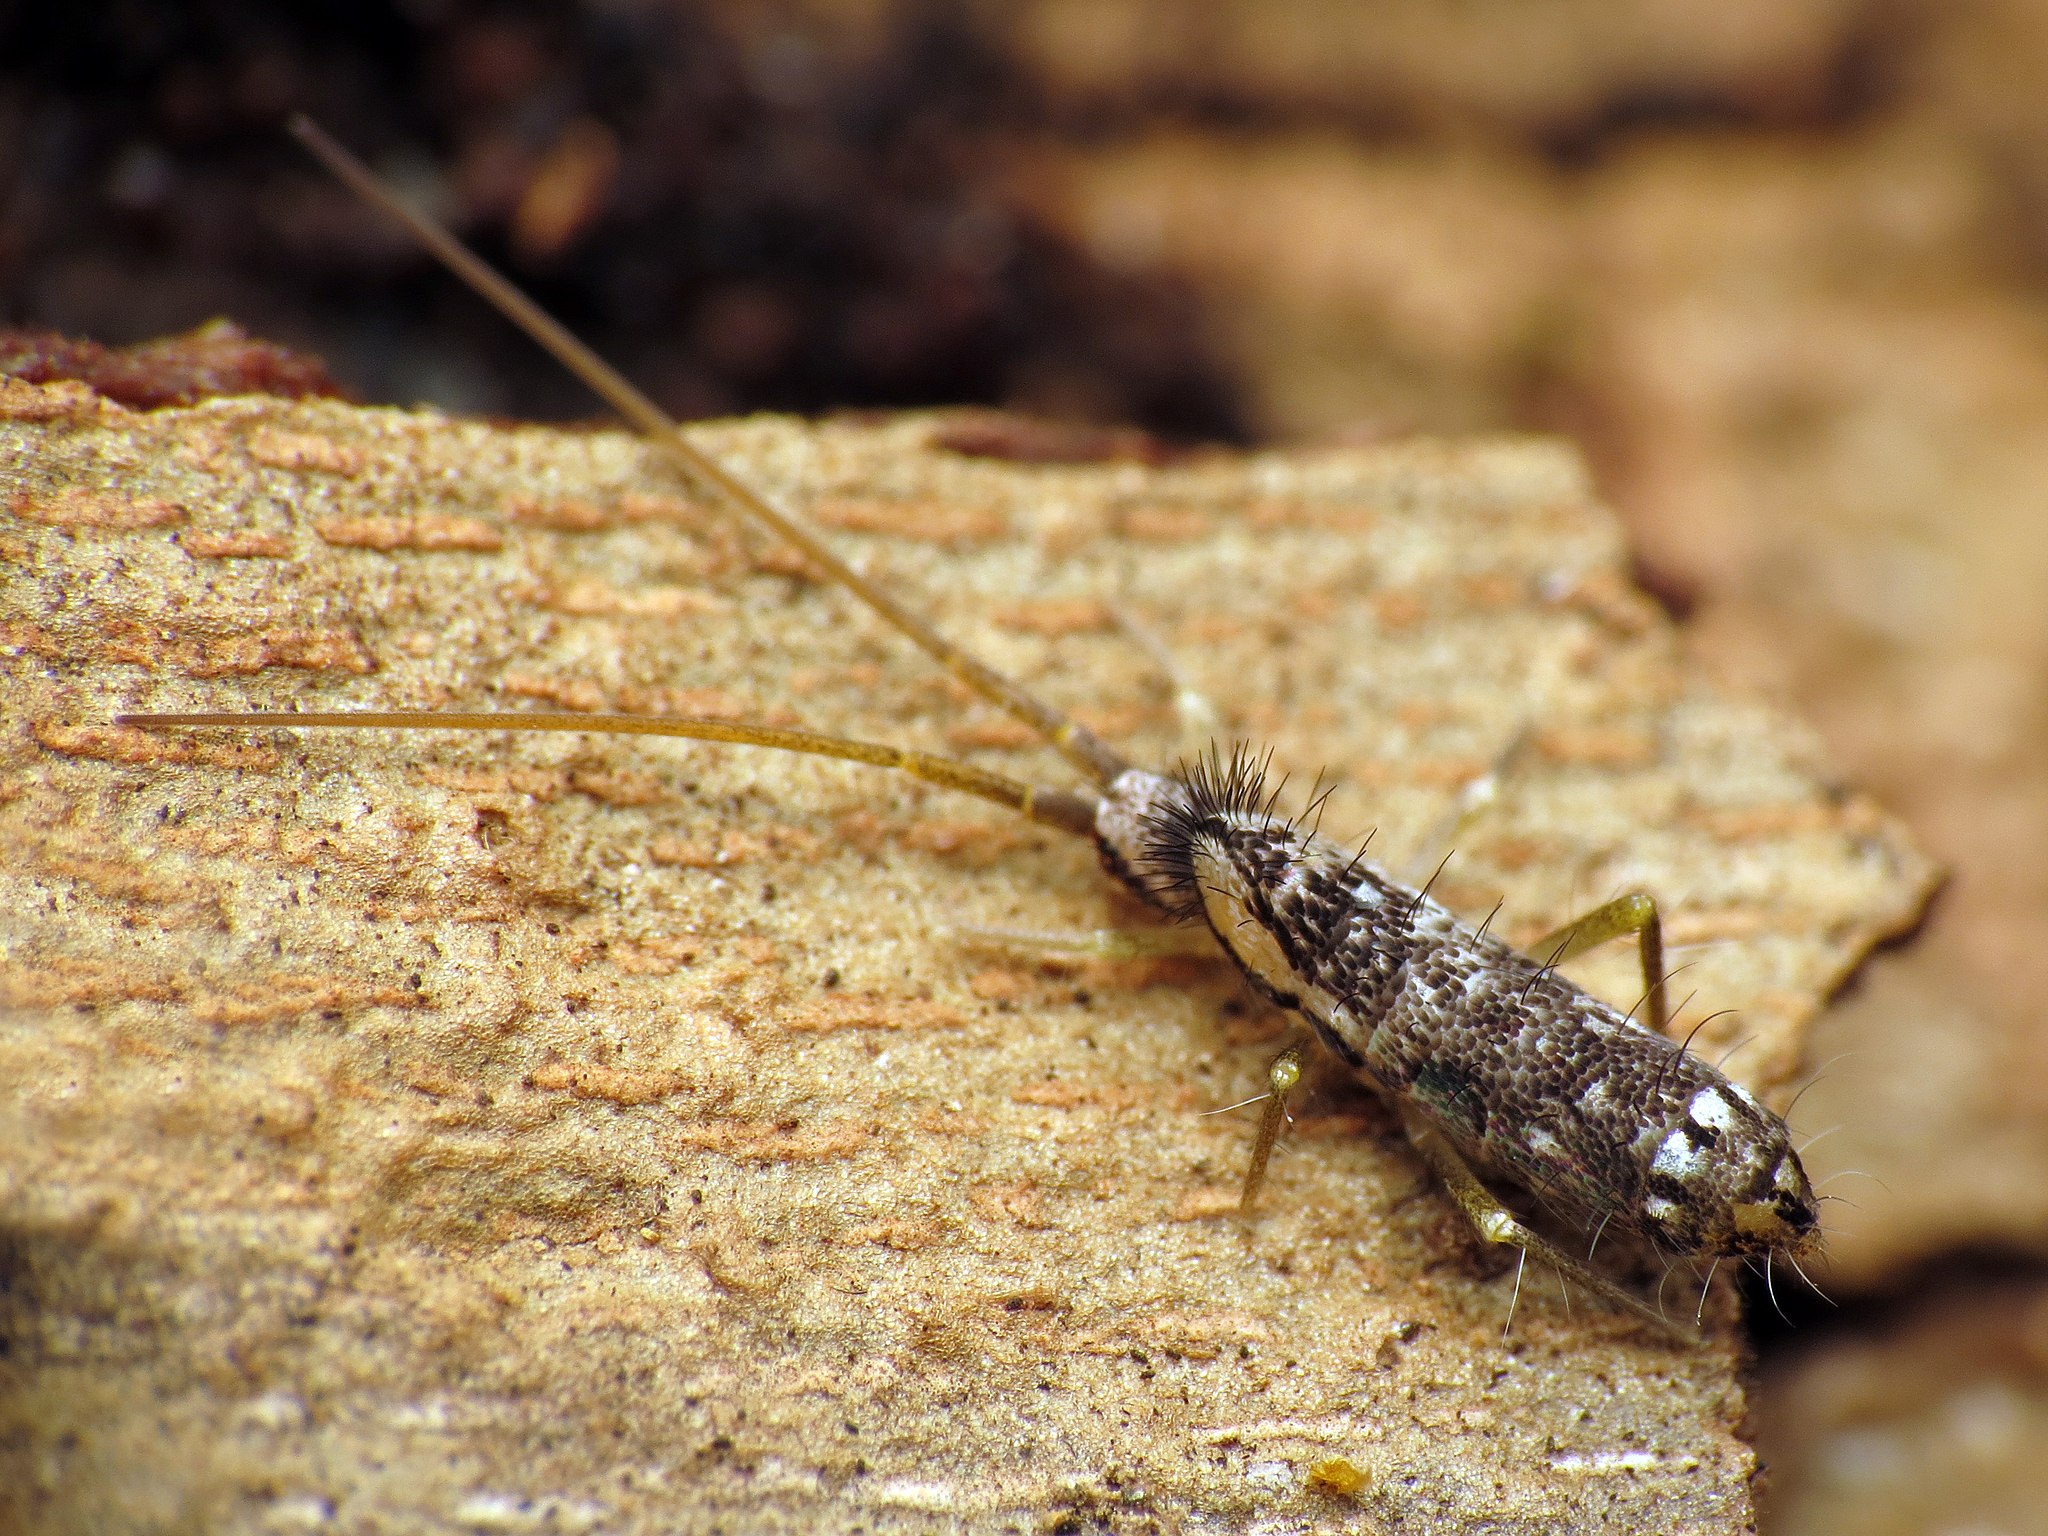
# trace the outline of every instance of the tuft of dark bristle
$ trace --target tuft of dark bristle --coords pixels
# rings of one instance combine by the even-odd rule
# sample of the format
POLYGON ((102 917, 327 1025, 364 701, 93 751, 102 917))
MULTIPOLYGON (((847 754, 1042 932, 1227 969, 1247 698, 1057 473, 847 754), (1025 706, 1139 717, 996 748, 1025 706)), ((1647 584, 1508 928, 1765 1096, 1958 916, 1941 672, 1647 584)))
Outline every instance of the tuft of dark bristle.
MULTIPOLYGON (((1195 847, 1198 839, 1220 837, 1231 828, 1255 817, 1271 822, 1279 788, 1267 790, 1272 755, 1239 742, 1226 755, 1217 747, 1177 767, 1175 775, 1187 792, 1183 802, 1147 819, 1146 872, 1158 882, 1171 915, 1184 922, 1201 917, 1203 902, 1195 871, 1195 847)), ((1283 832, 1292 825, 1282 820, 1283 832)))

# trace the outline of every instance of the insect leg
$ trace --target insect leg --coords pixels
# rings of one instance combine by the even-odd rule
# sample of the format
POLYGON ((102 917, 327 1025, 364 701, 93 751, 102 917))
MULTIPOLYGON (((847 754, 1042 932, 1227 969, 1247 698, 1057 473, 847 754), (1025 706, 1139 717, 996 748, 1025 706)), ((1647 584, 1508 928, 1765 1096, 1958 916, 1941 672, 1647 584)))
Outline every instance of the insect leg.
POLYGON ((1303 1068, 1303 1053, 1300 1047, 1290 1046, 1276 1057, 1269 1066, 1267 1076, 1268 1089, 1250 1164, 1240 1199, 1240 1214, 1249 1215, 1254 1208, 1257 1194, 1263 1183, 1271 1153, 1286 1122, 1286 1098, 1299 1081, 1303 1068))
POLYGON ((1529 947, 1528 953, 1548 967, 1558 965, 1614 938, 1630 934, 1637 935, 1646 992, 1646 1022, 1656 1033, 1665 1033, 1668 1014, 1661 920, 1654 897, 1638 890, 1608 902, 1552 932, 1529 947))
POLYGON ((1577 1281, 1598 1296, 1680 1338, 1692 1337, 1684 1327, 1618 1284, 1586 1266, 1529 1228, 1488 1190, 1443 1134, 1412 1110, 1403 1107, 1403 1126, 1412 1144, 1444 1184, 1448 1192, 1484 1241, 1516 1247, 1548 1262, 1564 1276, 1577 1281))
POLYGON ((1195 686, 1162 639, 1125 607, 1112 606, 1111 614, 1118 627, 1143 651, 1172 687, 1182 751, 1194 756, 1217 742, 1224 735, 1224 721, 1215 704, 1195 686))
POLYGON ((1413 883, 1421 883, 1428 871, 1450 856, 1437 850, 1453 850, 1465 833, 1478 822, 1498 800, 1502 786, 1512 774, 1527 745, 1531 734, 1526 726, 1516 732, 1484 771, 1466 781, 1445 811, 1411 847, 1401 864, 1413 883))
MULTIPOLYGON (((1096 959, 1121 960, 1176 956, 1220 958, 1213 934, 1205 927, 1102 929, 1062 933, 967 927, 953 929, 958 938, 1012 949, 1096 959)), ((1287 1098, 1303 1073, 1303 1050, 1292 1045, 1280 1053, 1268 1067, 1261 1120, 1239 1202, 1240 1215, 1251 1215, 1264 1180, 1270 1157, 1287 1120, 1287 1098)))
POLYGON ((1126 960, 1168 957, 1222 958, 1212 933, 1205 927, 1191 926, 1111 928, 1059 932, 968 926, 955 927, 952 931, 956 937, 972 943, 1049 956, 1067 956, 1085 959, 1126 960))

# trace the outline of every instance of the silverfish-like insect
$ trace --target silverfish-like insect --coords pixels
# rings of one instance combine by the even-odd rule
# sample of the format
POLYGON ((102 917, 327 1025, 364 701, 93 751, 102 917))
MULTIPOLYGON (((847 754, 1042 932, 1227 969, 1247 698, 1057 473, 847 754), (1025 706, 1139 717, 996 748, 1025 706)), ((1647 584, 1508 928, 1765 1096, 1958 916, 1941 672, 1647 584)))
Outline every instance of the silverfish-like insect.
MULTIPOLYGON (((1243 747, 1170 774, 1138 769, 1081 726, 951 643, 832 553, 817 536, 690 445, 674 421, 442 228, 415 214, 319 128, 300 118, 292 130, 344 182, 407 225, 427 247, 636 425, 678 471, 788 542, 976 692, 1026 723, 1092 783, 1087 794, 1027 785, 964 763, 888 746, 730 721, 606 715, 407 712, 122 715, 121 724, 153 728, 273 725, 632 733, 737 743, 863 761, 1002 804, 1033 820, 1094 840, 1106 871, 1147 905, 1184 922, 1203 922, 1260 995, 1305 1019, 1320 1042, 1396 1106, 1407 1135, 1484 1240, 1537 1255, 1612 1303, 1670 1327, 1661 1311, 1534 1231, 1481 1182, 1480 1172, 1513 1182, 1594 1232, 1629 1231, 1673 1258, 1799 1261, 1820 1248, 1815 1196, 1783 1120, 1730 1079, 1668 1038, 1660 921, 1654 900, 1637 892, 1607 903, 1521 954, 1343 846, 1276 814, 1261 759, 1243 747), (1645 979, 1644 1021, 1618 1011, 1563 978, 1556 966, 1595 945, 1628 934, 1637 938, 1645 979)), ((1243 1199, 1249 1210, 1303 1063, 1298 1048, 1276 1058, 1243 1199)))

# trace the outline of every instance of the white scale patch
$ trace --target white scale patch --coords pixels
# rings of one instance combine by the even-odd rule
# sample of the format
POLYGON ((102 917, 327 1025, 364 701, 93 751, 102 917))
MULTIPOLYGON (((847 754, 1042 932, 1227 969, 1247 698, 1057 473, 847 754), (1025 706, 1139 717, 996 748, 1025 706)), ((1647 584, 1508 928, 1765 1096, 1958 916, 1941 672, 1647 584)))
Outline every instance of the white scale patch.
POLYGON ((1664 1197, 1652 1194, 1644 1201, 1644 1211, 1651 1219, 1659 1221, 1667 1221, 1677 1214, 1679 1208, 1675 1203, 1664 1197))
POLYGON ((1688 1112, 1693 1122, 1701 1126, 1719 1131, 1727 1131, 1733 1123, 1731 1110, 1726 1100, 1713 1088, 1709 1087, 1700 1090, 1691 1101, 1688 1112))
POLYGON ((1542 1127, 1536 1127, 1529 1130, 1524 1137, 1525 1144, 1531 1152, 1543 1157, 1552 1158, 1561 1157, 1564 1150, 1562 1144, 1550 1131, 1542 1127))
POLYGON ((1685 1180, 1693 1176, 1705 1166, 1706 1159, 1701 1151, 1694 1148, 1683 1127, 1668 1134, 1661 1143, 1652 1164, 1652 1171, 1685 1180))

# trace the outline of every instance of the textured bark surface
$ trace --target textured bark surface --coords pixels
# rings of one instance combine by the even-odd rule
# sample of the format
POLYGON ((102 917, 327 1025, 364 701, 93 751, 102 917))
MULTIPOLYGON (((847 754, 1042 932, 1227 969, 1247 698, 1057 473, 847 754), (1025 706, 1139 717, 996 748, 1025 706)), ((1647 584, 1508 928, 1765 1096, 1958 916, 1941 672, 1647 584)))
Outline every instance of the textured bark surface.
MULTIPOLYGON (((256 732, 161 738, 108 725, 122 708, 496 706, 737 714, 937 748, 1054 779, 1047 757, 779 551, 732 530, 621 435, 515 429, 322 402, 231 400, 137 416, 66 385, 0 394, 0 641, 5 661, 0 791, 0 1257, 0 1508, 22 1529, 1021 1529, 1743 1530, 1753 1466, 1725 1300, 1707 1347, 1677 1347, 1532 1275, 1503 1345, 1510 1290, 1370 1100, 1326 1084, 1281 1152, 1260 1220, 1231 1215, 1249 1126, 1200 1113, 1253 1093, 1280 1031, 1218 964, 1058 965, 974 949, 952 924, 1068 930, 1125 921, 1083 845, 870 770, 744 751, 561 738, 256 732), (1353 1493, 1310 1474, 1335 1456, 1368 1474, 1353 1493)), ((1458 788, 1524 742, 1435 893, 1524 941, 1627 884, 1664 899, 1684 976, 1701 1048, 1768 1093, 1794 1082, 1810 1013, 1874 940, 1912 921, 1931 871, 1872 804, 1830 782, 1802 728, 1690 679, 1567 449, 1502 440, 1140 466, 1018 466, 938 450, 932 417, 816 426, 764 419, 703 429, 702 442, 831 529, 983 651, 1150 762, 1179 750, 1168 689, 1116 616, 1138 619, 1281 768, 1340 779, 1324 821, 1427 873, 1458 788)), ((1581 973, 1625 1006, 1637 989, 1621 951, 1581 973)))

